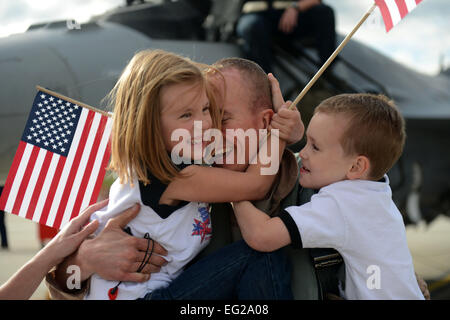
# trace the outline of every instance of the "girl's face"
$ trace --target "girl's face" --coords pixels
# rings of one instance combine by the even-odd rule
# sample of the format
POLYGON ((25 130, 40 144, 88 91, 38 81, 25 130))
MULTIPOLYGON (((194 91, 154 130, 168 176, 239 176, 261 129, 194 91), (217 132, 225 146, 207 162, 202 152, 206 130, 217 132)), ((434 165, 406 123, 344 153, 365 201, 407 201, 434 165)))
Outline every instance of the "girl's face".
MULTIPOLYGON (((161 110, 161 124, 164 143, 167 151, 171 152, 173 148, 181 143, 191 150, 191 158, 193 159, 195 154, 202 156, 204 149, 209 142, 203 140, 203 132, 212 127, 212 121, 209 110, 210 104, 204 87, 201 83, 178 84, 174 84, 163 87, 160 94, 161 110), (188 139, 185 137, 179 139, 180 135, 176 134, 177 140, 172 142, 172 135, 176 129, 185 129, 184 132, 189 132, 188 139), (194 131, 194 120, 196 123, 196 128, 194 131), (201 130, 199 125, 201 123, 201 130)), ((181 153, 180 156, 187 156, 181 153)), ((181 130, 176 131, 181 133, 181 130)))
POLYGON ((318 112, 312 118, 306 132, 307 143, 299 154, 302 160, 302 166, 300 169, 300 177, 299 182, 304 187, 315 189, 319 189, 332 183, 347 179, 347 174, 352 167, 355 156, 347 155, 341 145, 340 139, 347 125, 347 121, 341 116, 336 116, 318 112))

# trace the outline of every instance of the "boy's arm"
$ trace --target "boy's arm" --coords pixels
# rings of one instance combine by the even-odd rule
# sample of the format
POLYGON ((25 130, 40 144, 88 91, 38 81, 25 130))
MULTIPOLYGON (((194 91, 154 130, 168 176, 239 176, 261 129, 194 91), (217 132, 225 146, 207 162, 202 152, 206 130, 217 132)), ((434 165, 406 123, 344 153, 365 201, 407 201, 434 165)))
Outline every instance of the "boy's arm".
POLYGON ((278 217, 271 218, 248 201, 242 201, 233 203, 234 212, 244 239, 249 246, 258 251, 268 252, 276 250, 291 243, 291 237, 284 221, 278 217))

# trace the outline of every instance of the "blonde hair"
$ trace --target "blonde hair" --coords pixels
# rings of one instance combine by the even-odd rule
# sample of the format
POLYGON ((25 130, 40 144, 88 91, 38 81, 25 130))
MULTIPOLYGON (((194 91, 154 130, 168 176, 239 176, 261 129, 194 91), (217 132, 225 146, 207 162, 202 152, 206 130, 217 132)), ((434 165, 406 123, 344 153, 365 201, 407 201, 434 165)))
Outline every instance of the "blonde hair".
POLYGON ((393 102, 383 95, 365 94, 341 94, 324 100, 315 110, 314 114, 319 112, 336 115, 341 114, 349 118, 349 122, 346 129, 340 138, 340 142, 346 154, 356 154, 363 155, 369 158, 371 165, 370 177, 375 180, 381 179, 386 172, 392 167, 402 154, 403 149, 406 137, 405 126, 405 122, 401 114, 393 102))
POLYGON ((168 183, 174 179, 181 176, 172 162, 163 142, 160 117, 161 111, 160 93, 163 86, 182 83, 198 83, 205 88, 210 102, 210 112, 214 128, 220 126, 220 114, 206 79, 208 66, 192 62, 187 58, 161 50, 146 50, 136 53, 124 70, 115 86, 108 96, 114 108, 111 148, 112 154, 110 168, 117 172, 121 183, 132 182, 133 174, 145 184, 150 183, 148 172, 164 183, 168 183))

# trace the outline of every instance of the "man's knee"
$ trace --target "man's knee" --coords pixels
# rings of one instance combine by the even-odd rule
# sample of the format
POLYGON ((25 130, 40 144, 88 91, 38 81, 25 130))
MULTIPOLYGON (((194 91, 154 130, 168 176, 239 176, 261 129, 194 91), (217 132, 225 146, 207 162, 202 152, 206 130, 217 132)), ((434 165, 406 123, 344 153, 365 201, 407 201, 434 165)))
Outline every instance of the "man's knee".
POLYGON ((241 17, 237 25, 236 29, 237 35, 245 39, 250 39, 257 38, 261 34, 263 34, 266 25, 263 17, 259 15, 255 14, 248 14, 241 17))
POLYGON ((334 26, 334 10, 329 6, 325 4, 319 4, 310 9, 312 14, 322 23, 332 23, 334 26))

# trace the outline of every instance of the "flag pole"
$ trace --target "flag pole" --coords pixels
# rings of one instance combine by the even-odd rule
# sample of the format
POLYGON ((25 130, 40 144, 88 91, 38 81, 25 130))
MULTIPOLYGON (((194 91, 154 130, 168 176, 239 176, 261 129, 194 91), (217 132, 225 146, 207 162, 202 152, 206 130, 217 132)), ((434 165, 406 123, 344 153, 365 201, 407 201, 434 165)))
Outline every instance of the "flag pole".
POLYGON ((376 6, 375 2, 370 9, 364 15, 353 29, 345 38, 333 53, 310 81, 304 88, 294 101, 289 108, 294 109, 300 101, 306 94, 329 66, 334 60, 341 51, 360 27, 366 20, 371 14, 374 10, 376 6))
POLYGON ((37 91, 41 91, 54 96, 61 99, 68 101, 72 103, 91 110, 102 114, 106 116, 110 117, 113 115, 107 112, 93 107, 86 104, 73 99, 48 89, 42 87, 38 85, 36 87, 37 91))

